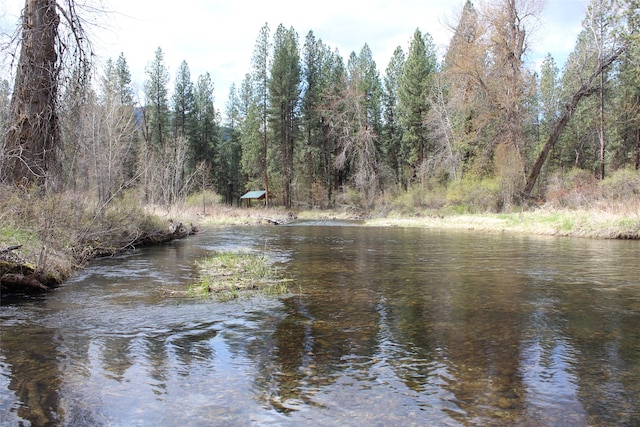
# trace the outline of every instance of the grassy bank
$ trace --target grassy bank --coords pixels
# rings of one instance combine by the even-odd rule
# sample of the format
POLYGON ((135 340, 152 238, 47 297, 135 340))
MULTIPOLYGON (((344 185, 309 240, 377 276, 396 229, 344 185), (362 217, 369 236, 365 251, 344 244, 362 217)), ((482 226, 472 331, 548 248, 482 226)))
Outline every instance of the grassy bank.
POLYGON ((493 232, 511 232, 544 235, 608 239, 640 239, 640 214, 619 213, 593 210, 539 209, 514 213, 459 215, 447 215, 421 216, 406 218, 391 216, 366 220, 365 224, 371 226, 397 226, 463 230, 493 232))
POLYGON ((381 210, 364 215, 347 206, 341 209, 325 210, 298 210, 290 211, 280 208, 239 208, 213 203, 206 206, 184 204, 167 210, 159 207, 152 209, 155 214, 167 217, 179 217, 198 225, 202 228, 231 225, 255 225, 284 224, 293 220, 339 220, 362 219, 365 226, 397 226, 493 232, 512 232, 545 235, 608 239, 640 239, 640 202, 636 203, 631 200, 614 203, 609 200, 586 200, 576 194, 573 198, 582 200, 582 204, 569 207, 567 202, 559 203, 555 200, 542 206, 527 208, 516 208, 510 213, 461 213, 450 207, 439 209, 421 209, 414 207, 409 211, 381 210))
POLYGON ((99 203, 75 193, 42 195, 36 190, 17 189, 13 187, 0 187, 0 280, 3 292, 30 288, 44 290, 63 281, 76 269, 95 257, 111 255, 137 246, 162 242, 187 235, 190 229, 161 216, 148 212, 141 204, 135 194, 106 203, 99 203))

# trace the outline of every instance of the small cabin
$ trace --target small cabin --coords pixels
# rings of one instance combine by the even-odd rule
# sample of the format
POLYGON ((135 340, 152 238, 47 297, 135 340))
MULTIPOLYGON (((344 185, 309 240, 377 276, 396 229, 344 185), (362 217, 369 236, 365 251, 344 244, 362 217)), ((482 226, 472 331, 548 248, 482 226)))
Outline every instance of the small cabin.
POLYGON ((250 191, 240 197, 241 201, 246 201, 246 205, 247 207, 251 207, 251 201, 254 200, 262 200, 263 202, 263 207, 264 205, 264 201, 266 201, 266 195, 267 195, 266 191, 250 191))

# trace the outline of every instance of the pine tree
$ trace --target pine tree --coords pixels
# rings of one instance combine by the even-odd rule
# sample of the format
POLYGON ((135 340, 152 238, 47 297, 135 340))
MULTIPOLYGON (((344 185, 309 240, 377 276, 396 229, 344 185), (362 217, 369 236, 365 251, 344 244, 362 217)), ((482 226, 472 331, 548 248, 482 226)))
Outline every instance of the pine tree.
POLYGON ((240 139, 240 129, 243 121, 246 117, 236 88, 233 83, 230 88, 228 100, 225 107, 226 115, 226 120, 224 128, 222 132, 220 144, 218 151, 218 164, 219 170, 217 182, 218 193, 224 195, 226 203, 233 204, 238 202, 244 188, 244 182, 241 165, 242 153, 242 149, 240 139))
POLYGON ((88 121, 91 125, 88 130, 91 136, 87 138, 93 145, 91 152, 94 158, 92 162, 93 168, 94 185, 97 190, 98 199, 107 203, 122 189, 126 187, 136 179, 136 124, 134 108, 132 101, 126 95, 132 93, 128 71, 122 55, 115 64, 111 58, 107 60, 101 82, 99 102, 90 110, 93 117, 88 121))
POLYGON ((325 88, 326 83, 324 79, 323 70, 326 64, 327 49, 321 40, 317 39, 311 30, 306 37, 303 52, 302 75, 303 85, 305 89, 302 99, 301 106, 303 143, 301 149, 302 162, 300 172, 305 176, 307 191, 307 201, 311 206, 315 206, 313 186, 322 175, 321 147, 323 138, 323 126, 321 114, 319 108, 325 88))
POLYGON ((134 105, 134 92, 131 83, 132 83, 130 70, 123 53, 120 54, 115 63, 115 69, 117 77, 119 101, 122 105, 134 105))
MULTIPOLYGON (((269 151, 268 140, 268 124, 267 120, 269 104, 268 93, 268 86, 270 62, 270 44, 269 40, 270 30, 267 23, 261 29, 254 50, 254 54, 252 60, 252 81, 254 85, 254 92, 256 99, 256 105, 259 109, 258 113, 260 118, 260 128, 256 130, 252 130, 252 134, 256 131, 261 134, 261 150, 260 169, 263 181, 263 187, 267 194, 265 201, 267 207, 269 204, 269 195, 268 155, 269 151)), ((246 141, 253 140, 252 137, 246 141)))
POLYGON ((576 111, 581 105, 583 100, 598 92, 601 85, 601 75, 609 70, 630 48, 636 30, 633 25, 635 13, 631 10, 638 5, 630 0, 622 0, 615 4, 620 7, 605 8, 607 13, 613 14, 605 19, 617 23, 611 26, 609 31, 600 33, 602 27, 590 25, 594 20, 585 19, 582 32, 578 37, 574 51, 568 58, 566 67, 562 80, 565 93, 560 115, 553 125, 550 135, 529 172, 523 192, 524 196, 531 196, 541 171, 546 162, 548 155, 555 147, 568 123, 575 120, 576 111), (594 43, 594 36, 599 34, 604 35, 608 36, 601 38, 602 43, 594 43))
POLYGON ((325 83, 321 101, 318 107, 322 130, 322 138, 321 151, 323 183, 327 192, 326 198, 329 206, 334 205, 334 196, 337 190, 345 184, 346 178, 345 169, 336 166, 338 143, 342 129, 342 124, 336 120, 344 113, 342 98, 348 91, 348 82, 347 71, 342 58, 337 49, 333 51, 327 49, 325 62, 322 71, 323 79, 325 83))
POLYGON ((167 143, 170 114, 168 99, 168 93, 169 73, 164 61, 164 54, 162 49, 158 47, 155 53, 154 60, 147 65, 146 69, 147 79, 145 83, 145 92, 146 104, 144 108, 145 120, 145 138, 149 146, 161 151, 167 143))
POLYGON ((193 114, 194 120, 193 153, 196 162, 206 162, 215 170, 216 149, 219 137, 219 132, 214 103, 214 84, 208 72, 198 77, 194 92, 194 107, 193 114))
MULTIPOLYGON (((621 59, 619 78, 619 87, 617 91, 616 110, 620 117, 617 132, 622 139, 620 149, 614 152, 613 159, 619 168, 627 164, 632 164, 636 170, 640 169, 640 36, 629 37, 629 49, 621 59)), ((628 13, 629 26, 636 29, 636 33, 640 31, 640 1, 635 4, 631 3, 634 8, 635 14, 630 8, 628 13)))
POLYGON ((298 129, 298 121, 297 114, 299 101, 301 77, 299 52, 297 35, 293 28, 287 30, 281 23, 276 31, 273 44, 274 50, 269 83, 270 107, 270 122, 275 135, 274 140, 279 147, 282 179, 283 204, 287 209, 292 207, 292 189, 294 166, 294 152, 298 129))
POLYGON ((401 163, 403 167, 408 167, 416 177, 419 169, 423 168, 432 149, 429 139, 429 130, 426 126, 426 120, 430 107, 430 93, 436 68, 436 60, 435 51, 429 34, 424 37, 418 28, 414 33, 398 87, 398 96, 400 119, 403 129, 401 163))
POLYGON ((383 91, 382 86, 376 64, 373 58, 373 54, 368 44, 365 44, 358 55, 352 55, 348 66, 352 81, 357 83, 357 90, 365 96, 363 100, 368 124, 372 129, 375 134, 379 136, 381 132, 382 120, 381 99, 383 91))
POLYGON ((381 142, 381 146, 384 159, 393 172, 396 185, 402 182, 400 163, 400 153, 402 141, 402 128, 399 122, 399 109, 398 92, 403 69, 406 61, 404 53, 401 47, 397 47, 387 67, 384 79, 384 94, 383 98, 384 110, 384 121, 381 142))
POLYGON ((189 138, 192 130, 192 115, 195 107, 194 90, 193 83, 191 79, 189 67, 186 61, 182 61, 176 73, 174 88, 172 96, 174 138, 182 137, 189 138))

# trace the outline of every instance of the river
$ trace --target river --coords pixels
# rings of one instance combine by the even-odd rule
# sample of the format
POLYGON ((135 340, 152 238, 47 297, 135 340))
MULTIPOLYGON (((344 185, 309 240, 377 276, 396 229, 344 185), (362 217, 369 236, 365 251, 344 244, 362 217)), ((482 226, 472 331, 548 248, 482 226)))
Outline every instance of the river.
POLYGON ((3 299, 0 309, 0 426, 271 426, 510 425, 541 426, 640 425, 640 241, 611 241, 396 228, 370 228, 351 223, 299 222, 288 226, 215 228, 184 240, 95 261, 51 293, 27 299, 3 299), (194 261, 221 250, 256 250, 266 254, 294 279, 288 295, 277 297, 255 296, 225 303, 185 297, 182 293, 195 277, 194 261))

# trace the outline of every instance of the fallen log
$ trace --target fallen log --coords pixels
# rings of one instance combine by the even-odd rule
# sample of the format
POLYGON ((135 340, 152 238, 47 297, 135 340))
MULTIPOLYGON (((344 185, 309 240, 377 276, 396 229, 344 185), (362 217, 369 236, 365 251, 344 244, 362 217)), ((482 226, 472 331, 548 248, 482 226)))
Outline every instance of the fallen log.
POLYGON ((275 225, 281 225, 285 223, 285 221, 276 219, 268 218, 264 218, 265 221, 270 224, 275 225))
POLYGON ((15 273, 8 273, 0 277, 0 283, 6 286, 10 285, 27 287, 45 291, 49 290, 49 288, 32 275, 26 275, 15 273))
POLYGON ((0 250, 0 254, 5 254, 15 250, 20 249, 23 245, 21 244, 19 245, 17 245, 6 248, 2 250, 0 250))

